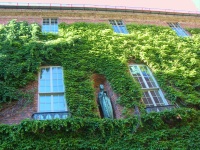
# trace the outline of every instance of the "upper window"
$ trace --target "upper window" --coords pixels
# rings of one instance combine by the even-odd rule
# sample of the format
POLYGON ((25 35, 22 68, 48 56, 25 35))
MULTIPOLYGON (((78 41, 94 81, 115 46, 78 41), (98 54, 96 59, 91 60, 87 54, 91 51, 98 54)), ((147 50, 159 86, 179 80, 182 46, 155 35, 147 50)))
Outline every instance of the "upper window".
POLYGON ((42 32, 52 32, 57 33, 58 31, 58 22, 57 18, 44 18, 43 21, 42 28, 42 32))
POLYGON ((114 32, 119 33, 129 34, 128 33, 128 32, 125 25, 122 20, 109 20, 109 21, 112 26, 114 30, 114 32))
POLYGON ((183 29, 179 24, 180 23, 168 23, 168 24, 177 34, 179 36, 183 37, 190 36, 188 32, 183 29))
POLYGON ((161 107, 169 104, 168 103, 166 99, 165 99, 163 94, 154 77, 148 67, 144 65, 130 65, 130 70, 133 77, 140 83, 143 94, 142 101, 145 103, 146 107, 154 108, 154 106, 157 110, 155 111, 160 111, 159 107, 163 108, 161 107))
POLYGON ((38 111, 41 112, 56 112, 65 111, 67 110, 65 97, 64 94, 65 90, 64 90, 63 71, 62 67, 56 66, 54 67, 42 67, 40 71, 39 80, 39 94, 38 111))

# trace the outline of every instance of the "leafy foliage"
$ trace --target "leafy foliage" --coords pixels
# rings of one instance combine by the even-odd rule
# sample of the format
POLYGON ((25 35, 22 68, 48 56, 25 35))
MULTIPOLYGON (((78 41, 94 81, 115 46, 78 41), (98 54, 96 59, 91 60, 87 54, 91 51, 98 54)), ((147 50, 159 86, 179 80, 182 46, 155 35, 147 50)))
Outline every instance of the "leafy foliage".
POLYGON ((164 149, 198 149, 200 145, 199 144, 200 136, 199 131, 200 127, 199 122, 199 112, 188 109, 180 109, 175 111, 158 113, 148 114, 142 117, 143 127, 141 127, 135 131, 135 126, 138 121, 134 118, 119 120, 102 119, 88 118, 71 118, 64 120, 57 120, 37 121, 25 120, 18 125, 8 126, 10 125, 0 125, 0 148, 3 149, 17 150, 24 149, 115 149, 119 150, 123 149, 127 150, 132 149, 153 149, 157 150, 164 149), (178 120, 176 115, 180 115, 183 119, 178 120))
POLYGON ((7 102, 13 100, 17 100, 22 97, 26 97, 26 93, 22 92, 22 88, 36 79, 40 66, 45 66, 56 65, 63 66, 66 89, 66 96, 67 102, 73 117, 66 120, 40 121, 35 121, 25 120, 21 124, 12 126, 4 125, 0 125, 0 149, 109 149, 197 149, 200 147, 199 142, 199 133, 200 83, 200 54, 199 33, 195 28, 194 36, 186 38, 179 38, 170 28, 153 26, 131 24, 127 26, 130 34, 126 35, 114 33, 109 25, 103 24, 75 23, 70 25, 63 23, 59 24, 59 34, 41 34, 40 27, 36 24, 29 25, 25 22, 17 22, 13 20, 4 26, 0 26, 0 102, 7 102), (118 101, 123 107, 128 109, 132 108, 136 105, 142 107, 140 102, 141 98, 141 90, 139 85, 131 76, 129 72, 128 63, 146 64, 150 67, 161 87, 163 89, 168 100, 182 104, 183 106, 195 108, 196 110, 187 108, 174 110, 169 112, 143 114, 140 128, 136 130, 137 119, 133 115, 127 119, 117 120, 99 119, 96 113, 96 109, 93 84, 90 78, 94 73, 103 74, 110 83, 114 91, 120 96, 118 101))

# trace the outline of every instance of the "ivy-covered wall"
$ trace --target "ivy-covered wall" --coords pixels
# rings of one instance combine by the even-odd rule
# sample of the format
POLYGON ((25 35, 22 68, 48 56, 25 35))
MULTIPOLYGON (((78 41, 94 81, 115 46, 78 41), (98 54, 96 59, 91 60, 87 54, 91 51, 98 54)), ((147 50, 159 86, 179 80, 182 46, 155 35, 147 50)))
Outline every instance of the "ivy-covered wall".
POLYGON ((62 23, 59 26, 59 31, 58 35, 50 34, 43 35, 40 30, 40 27, 36 24, 29 25, 25 22, 15 22, 14 20, 6 25, 0 27, 0 101, 0 105, 7 102, 23 98, 28 100, 32 98, 31 94, 22 91, 23 87, 36 80, 40 66, 58 65, 64 67, 64 74, 66 89, 66 100, 73 117, 66 120, 40 121, 33 121, 25 120, 21 124, 12 126, 4 125, 0 125, 0 148, 5 149, 53 149, 57 148, 64 149, 149 149, 198 149, 199 145, 199 129, 200 85, 200 59, 199 29, 188 29, 193 35, 192 37, 180 38, 169 27, 165 27, 130 24, 127 27, 130 34, 117 34, 113 32, 111 26, 104 24, 77 23, 69 25, 62 23), (185 109, 179 109, 168 112, 145 114, 144 106, 140 101, 142 96, 139 84, 130 76, 128 65, 130 63, 145 64, 150 67, 156 78, 159 84, 165 93, 166 98, 173 103, 176 102, 181 106, 185 109), (117 120, 99 119, 96 109, 93 84, 91 78, 95 73, 104 75, 111 85, 114 91, 120 95, 118 103, 124 107, 125 119, 117 120), (138 105, 142 113, 142 117, 141 121, 128 111, 138 105))

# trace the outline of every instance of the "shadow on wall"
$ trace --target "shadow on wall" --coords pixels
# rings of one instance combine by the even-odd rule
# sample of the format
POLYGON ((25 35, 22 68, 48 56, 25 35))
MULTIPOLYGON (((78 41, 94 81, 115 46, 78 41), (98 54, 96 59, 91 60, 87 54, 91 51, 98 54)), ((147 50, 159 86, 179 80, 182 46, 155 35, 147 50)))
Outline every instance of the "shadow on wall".
POLYGON ((113 91, 111 86, 109 82, 106 79, 104 75, 98 74, 94 74, 93 73, 92 78, 94 84, 93 85, 95 89, 96 104, 98 105, 99 110, 99 114, 101 118, 103 118, 103 114, 102 110, 97 101, 98 101, 98 94, 100 91, 99 86, 100 84, 104 85, 104 91, 106 91, 108 97, 110 98, 113 110, 113 112, 114 118, 118 119, 123 118, 122 113, 122 111, 123 107, 118 104, 117 105, 117 100, 119 96, 113 91))

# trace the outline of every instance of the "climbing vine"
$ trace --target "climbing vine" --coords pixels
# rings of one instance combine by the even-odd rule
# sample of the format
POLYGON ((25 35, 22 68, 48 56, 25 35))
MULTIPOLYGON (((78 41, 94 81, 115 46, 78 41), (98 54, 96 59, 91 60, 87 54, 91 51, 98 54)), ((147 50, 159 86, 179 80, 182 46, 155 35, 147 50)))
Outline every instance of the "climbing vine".
POLYGON ((0 125, 0 148, 5 149, 119 149, 198 149, 199 145, 199 132, 200 84, 200 47, 199 40, 200 38, 198 29, 187 29, 195 35, 191 37, 182 38, 177 36, 174 31, 167 27, 152 26, 131 24, 127 26, 129 33, 128 35, 114 33, 111 27, 106 24, 76 23, 69 25, 62 22, 59 26, 59 32, 57 35, 53 34, 42 34, 39 25, 35 24, 30 25, 25 22, 17 22, 14 19, 4 26, 0 26, 0 104, 22 98, 30 98, 29 94, 21 90, 27 85, 36 80, 39 69, 42 66, 58 65, 64 68, 64 80, 66 87, 66 99, 73 117, 69 119, 63 120, 39 121, 25 120, 18 125, 9 126, 7 125, 0 125), (186 108, 158 113, 143 114, 139 127, 136 131, 138 120, 132 115, 125 119, 118 120, 100 119, 96 113, 96 108, 93 84, 91 76, 96 73, 104 75, 110 83, 112 88, 119 96, 118 102, 125 108, 132 109, 137 106, 143 109, 141 102, 140 102, 142 94, 139 84, 130 76, 128 65, 130 63, 147 64, 152 71, 165 94, 166 98, 173 103, 177 103, 186 108))

